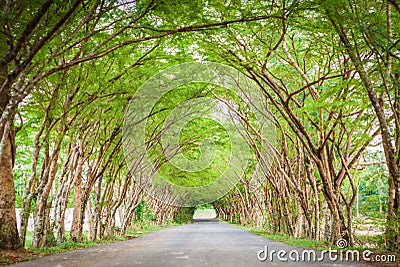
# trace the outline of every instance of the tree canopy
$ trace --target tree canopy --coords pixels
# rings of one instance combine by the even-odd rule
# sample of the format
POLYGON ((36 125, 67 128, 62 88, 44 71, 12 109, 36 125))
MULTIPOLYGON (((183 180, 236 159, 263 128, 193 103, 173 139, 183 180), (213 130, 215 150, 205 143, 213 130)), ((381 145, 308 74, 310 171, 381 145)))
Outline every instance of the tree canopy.
MULTIPOLYGON (((238 152, 227 127, 218 116, 224 113, 249 149, 238 161, 244 173, 237 173, 231 190, 213 203, 220 218, 298 237, 305 237, 332 242, 344 237, 351 245, 356 244, 355 233, 359 220, 375 218, 384 229, 384 243, 389 250, 400 250, 400 6, 395 0, 375 1, 366 0, 344 1, 241 1, 178 1, 148 0, 140 1, 118 0, 34 1, 2 1, 0 20, 0 111, 0 247, 14 248, 25 244, 28 219, 33 213, 34 221, 33 247, 42 247, 70 238, 75 242, 83 239, 83 221, 90 219, 90 240, 115 234, 115 215, 121 212, 121 235, 133 223, 146 217, 154 223, 162 224, 193 212, 177 207, 171 187, 153 191, 141 182, 159 174, 171 185, 199 188, 219 181, 238 152), (138 157, 133 165, 124 154, 124 123, 129 105, 142 84, 171 66, 189 62, 225 64, 253 83, 257 93, 242 85, 237 93, 212 82, 192 81, 175 88, 156 101, 144 126, 146 154, 153 164, 149 169, 138 157), (202 108, 219 107, 221 112, 212 116, 198 116, 187 120, 176 135, 177 145, 169 147, 162 141, 172 125, 179 123, 176 109, 185 110, 188 119, 201 99, 213 99, 202 108), (66 208, 74 207, 70 237, 66 236, 64 223, 66 208), (213 161, 194 171, 194 163, 207 153, 214 153, 213 161), (188 163, 187 169, 174 165, 173 158, 181 155, 188 163), (15 207, 21 208, 19 228, 16 219, 15 207), (258 100, 266 111, 252 107, 258 100), (267 130, 263 120, 271 122, 267 130)), ((199 189, 197 198, 207 194, 199 189)))

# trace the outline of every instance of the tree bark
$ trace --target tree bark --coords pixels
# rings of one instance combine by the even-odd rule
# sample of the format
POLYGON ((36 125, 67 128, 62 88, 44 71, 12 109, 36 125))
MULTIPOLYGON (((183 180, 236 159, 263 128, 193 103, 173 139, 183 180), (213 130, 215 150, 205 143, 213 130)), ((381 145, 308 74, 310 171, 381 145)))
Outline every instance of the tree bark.
MULTIPOLYGON (((12 118, 8 120, 5 126, 0 128, 0 208, 0 248, 15 248, 20 246, 20 243, 17 226, 15 206, 15 198, 16 200, 13 174, 13 170, 15 159, 15 133, 13 130, 13 115, 12 118)), ((4 110, 10 99, 9 91, 4 94, 0 95, 0 114, 3 114, 4 110)), ((0 62, 0 84, 3 84, 7 78, 8 72, 7 66, 4 62, 0 62)))
POLYGON ((83 198, 84 190, 82 187, 82 170, 84 159, 82 153, 82 144, 79 144, 77 159, 78 161, 77 168, 74 174, 74 205, 73 218, 70 235, 73 242, 77 242, 81 241, 82 236, 82 232, 80 230, 81 218, 82 214, 83 198))
POLYGON ((12 172, 14 163, 13 142, 15 137, 13 132, 11 130, 5 137, 3 133, 4 142, 3 152, 0 156, 0 248, 15 248, 20 246, 16 217, 15 207, 15 194, 14 181, 12 172))

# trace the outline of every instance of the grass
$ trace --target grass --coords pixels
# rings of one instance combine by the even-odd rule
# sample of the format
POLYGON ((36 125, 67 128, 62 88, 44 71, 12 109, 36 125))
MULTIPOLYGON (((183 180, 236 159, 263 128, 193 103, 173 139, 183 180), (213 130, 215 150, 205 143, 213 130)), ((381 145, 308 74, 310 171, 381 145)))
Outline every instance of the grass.
POLYGON ((342 249, 338 249, 335 244, 319 240, 315 240, 304 238, 298 238, 292 237, 282 234, 270 233, 263 229, 259 228, 230 223, 232 225, 236 227, 250 232, 255 234, 269 239, 273 241, 280 242, 288 245, 307 248, 318 250, 325 250, 331 248, 339 250, 356 250, 363 251, 367 249, 371 249, 375 252, 385 253, 386 252, 390 252, 382 247, 383 242, 382 240, 382 236, 356 236, 357 242, 362 244, 362 246, 358 246, 348 247, 342 249), (365 244, 373 244, 373 247, 369 247, 365 244))
POLYGON ((294 246, 314 249, 319 250, 323 250, 333 246, 323 241, 314 240, 302 238, 296 238, 287 236, 282 234, 270 233, 261 228, 240 225, 238 224, 230 224, 238 228, 248 231, 257 235, 263 237, 267 238, 273 241, 280 242, 289 245, 294 246))
POLYGON ((337 250, 337 253, 342 250, 346 251, 349 250, 354 250, 363 251, 367 249, 371 249, 373 253, 372 255, 384 255, 389 256, 398 255, 394 256, 398 260, 395 262, 375 262, 374 260, 366 262, 361 259, 361 263, 362 262, 378 267, 399 266, 398 253, 388 251, 382 248, 382 236, 357 236, 358 241, 364 246, 361 247, 348 247, 341 249, 337 248, 335 244, 329 243, 323 241, 313 240, 302 238, 296 238, 288 236, 281 234, 277 234, 269 233, 263 229, 252 227, 235 224, 231 224, 231 225, 269 239, 274 241, 283 243, 292 246, 301 247, 309 249, 320 250, 327 250, 332 249, 337 250), (374 244, 379 247, 370 248, 364 245, 368 243, 368 244, 374 244))
POLYGON ((171 224, 159 226, 155 225, 148 225, 144 227, 132 228, 127 229, 126 234, 127 239, 139 237, 154 231, 160 230, 166 227, 173 226, 178 226, 181 224, 175 223, 171 223, 171 224))
POLYGON ((162 229, 168 226, 172 226, 177 224, 168 224, 170 225, 157 226, 151 225, 147 225, 135 228, 128 228, 124 236, 120 236, 118 235, 98 240, 99 241, 87 241, 88 237, 88 232, 83 232, 83 237, 84 241, 80 242, 76 242, 68 241, 60 243, 53 247, 47 247, 39 249, 36 249, 29 247, 28 250, 36 254, 45 255, 64 252, 77 249, 92 247, 115 242, 120 241, 128 240, 134 238, 142 236, 148 233, 162 229))
MULTIPOLYGON (((174 223, 166 225, 158 226, 150 225, 148 224, 130 228, 128 228, 125 236, 118 236, 118 235, 96 241, 88 241, 88 232, 83 233, 83 242, 73 242, 69 240, 56 244, 56 246, 51 246, 38 249, 31 247, 33 232, 27 232, 26 239, 26 251, 22 251, 18 252, 17 251, 9 252, 5 255, 0 253, 0 265, 5 265, 17 262, 26 261, 39 257, 51 254, 55 254, 79 249, 98 246, 104 244, 127 240, 139 237, 149 233, 155 231, 162 229, 169 226, 177 226, 180 224, 174 223)), ((68 239, 69 237, 69 232, 65 232, 68 239)))

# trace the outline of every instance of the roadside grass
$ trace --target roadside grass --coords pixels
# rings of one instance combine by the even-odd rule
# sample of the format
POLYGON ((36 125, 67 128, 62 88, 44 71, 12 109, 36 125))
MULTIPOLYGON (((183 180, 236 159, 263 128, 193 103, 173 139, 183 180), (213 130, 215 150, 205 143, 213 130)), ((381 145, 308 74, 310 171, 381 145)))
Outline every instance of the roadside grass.
POLYGON ((82 242, 74 242, 70 241, 70 232, 67 230, 66 235, 67 240, 63 242, 58 242, 53 246, 47 246, 43 248, 32 248, 32 240, 33 232, 27 232, 26 236, 25 247, 27 251, 32 253, 33 255, 42 256, 50 254, 54 254, 68 251, 83 248, 91 247, 120 240, 125 240, 125 238, 121 236, 116 236, 97 241, 88 241, 88 232, 86 231, 83 232, 83 238, 82 242))
POLYGON ((126 233, 125 238, 128 239, 139 237, 147 234, 154 231, 160 230, 167 227, 174 226, 178 226, 182 224, 175 223, 171 223, 169 224, 160 226, 156 225, 148 225, 144 227, 131 227, 127 229, 126 233))
POLYGON ((356 236, 356 243, 361 245, 339 249, 335 244, 322 241, 306 239, 307 238, 297 238, 291 237, 281 234, 269 233, 264 229, 225 222, 222 222, 255 234, 259 236, 267 238, 273 241, 280 242, 291 246, 300 247, 308 249, 321 250, 335 250, 338 255, 342 251, 357 250, 361 253, 366 250, 368 250, 373 254, 367 254, 372 256, 372 261, 367 261, 364 259, 360 258, 361 262, 374 266, 381 267, 400 266, 400 261, 398 252, 392 252, 383 248, 384 241, 382 235, 373 236, 363 235, 356 236), (381 261, 382 257, 385 257, 386 261, 381 261), (375 257, 379 255, 379 258, 375 257), (378 261, 374 259, 380 259, 378 261))
POLYGON ((362 246, 348 247, 340 249, 334 244, 321 241, 299 238, 290 237, 282 234, 269 233, 264 229, 223 222, 255 234, 259 236, 267 238, 273 241, 280 242, 291 246, 300 247, 308 249, 321 250, 336 250, 338 256, 342 251, 357 250, 361 253, 366 250, 368 250, 373 254, 369 254, 372 260, 367 261, 361 257, 360 261, 369 265, 379 267, 383 267, 400 266, 399 254, 395 252, 391 252, 383 248, 383 238, 381 235, 375 236, 362 235, 356 237, 356 242, 362 246), (387 260, 381 261, 381 260, 383 256, 387 260), (378 261, 374 259, 379 259, 378 261))
POLYGON ((298 238, 287 236, 283 234, 271 233, 267 232, 265 229, 229 223, 233 226, 250 232, 255 234, 269 239, 273 241, 280 242, 288 245, 307 248, 318 250, 326 250, 330 248, 338 250, 354 250, 363 251, 367 249, 371 249, 375 252, 390 252, 383 248, 383 240, 382 236, 366 236, 368 235, 357 236, 356 239, 357 243, 362 244, 351 247, 347 247, 342 249, 337 248, 336 244, 331 243, 319 240, 313 240, 305 238, 298 238))
MULTIPOLYGON (((88 233, 87 231, 83 233, 83 242, 73 242, 68 240, 64 242, 58 243, 55 246, 38 249, 32 248, 29 243, 28 251, 38 254, 42 256, 45 255, 58 253, 84 248, 92 247, 115 242, 127 240, 134 238, 139 237, 154 231, 160 230, 167 227, 176 225, 178 224, 170 224, 166 225, 158 226, 152 225, 148 225, 137 227, 132 227, 128 228, 124 236, 118 235, 113 236, 94 241, 88 241, 88 233)), ((67 232, 67 236, 69 240, 69 238, 69 232, 67 232)), ((32 235, 31 231, 29 235, 32 235)))
POLYGON ((124 236, 117 235, 94 241, 88 241, 88 231, 83 232, 83 242, 73 242, 69 240, 70 233, 66 232, 67 241, 57 243, 53 246, 49 246, 42 248, 36 249, 31 246, 33 233, 31 232, 27 232, 25 246, 26 250, 21 249, 21 251, 9 251, 4 254, 0 250, 0 265, 5 265, 24 261, 28 261, 38 257, 41 257, 46 255, 55 254, 80 249, 98 246, 104 244, 133 239, 144 235, 154 231, 160 230, 167 227, 172 226, 179 226, 180 224, 175 223, 165 224, 167 225, 158 226, 147 224, 128 228, 124 236))
POLYGON ((273 241, 280 242, 289 245, 293 246, 309 248, 318 250, 322 250, 327 249, 333 245, 329 244, 323 241, 314 240, 302 238, 296 238, 287 236, 282 234, 270 233, 265 230, 261 228, 252 227, 229 223, 231 225, 255 234, 259 236, 267 238, 273 241))

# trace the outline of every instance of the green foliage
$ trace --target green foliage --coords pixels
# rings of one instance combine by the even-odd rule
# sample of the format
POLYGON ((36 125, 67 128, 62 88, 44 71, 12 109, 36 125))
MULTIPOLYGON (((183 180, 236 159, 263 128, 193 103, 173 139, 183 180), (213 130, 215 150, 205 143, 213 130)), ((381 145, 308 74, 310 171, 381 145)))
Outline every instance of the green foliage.
POLYGON ((152 210, 147 207, 145 200, 141 200, 140 204, 135 208, 134 213, 135 215, 133 221, 135 224, 142 228, 146 228, 147 227, 153 222, 157 219, 156 218, 152 210))
POLYGON ((196 209, 203 210, 210 209, 214 209, 214 207, 212 203, 207 203, 205 204, 204 204, 196 206, 196 209))
MULTIPOLYGON (((220 177, 220 172, 225 169, 231 153, 231 149, 228 135, 223 126, 209 118, 200 118, 189 121, 183 128, 179 137, 179 142, 184 157, 190 160, 197 160, 200 156, 200 145, 206 139, 211 140, 215 145, 217 152, 216 156, 213 161, 208 167, 201 171, 195 172, 187 172, 180 169, 168 162, 164 163, 160 168, 160 173, 164 178, 172 183, 183 186, 194 187, 210 184, 220 177)), ((192 83, 174 89, 162 97, 153 109, 154 116, 149 120, 146 132, 152 134, 148 136, 149 140, 160 133, 170 112, 180 104, 187 100, 202 97, 210 96, 212 92, 217 92, 222 90, 222 89, 200 83, 192 83)), ((152 148, 149 152, 151 158, 157 158, 161 161, 165 159, 162 151, 163 147, 159 144, 152 148)))
MULTIPOLYGON (((388 29, 386 5, 375 1, 358 1, 354 6, 345 1, 232 1, 144 0, 123 8, 112 8, 100 18, 90 18, 89 23, 75 32, 85 16, 95 2, 88 1, 54 36, 33 58, 27 78, 37 70, 39 75, 60 65, 136 38, 158 34, 177 27, 218 22, 225 20, 270 15, 269 19, 228 25, 222 28, 212 27, 205 31, 195 31, 142 42, 134 42, 107 55, 53 74, 38 82, 29 95, 16 111, 16 128, 20 128, 16 137, 17 155, 14 171, 17 207, 22 207, 23 191, 31 178, 36 186, 57 141, 62 140, 55 181, 48 199, 54 199, 66 175, 60 171, 63 164, 69 162, 70 146, 80 140, 88 149, 84 151, 85 165, 82 175, 86 180, 91 174, 90 169, 96 160, 102 158, 101 167, 106 167, 99 185, 101 190, 111 185, 121 187, 128 171, 126 167, 117 168, 123 160, 123 153, 119 147, 124 112, 131 98, 142 83, 158 71, 179 63, 200 59, 229 64, 249 75, 249 70, 268 75, 280 85, 283 97, 296 118, 303 124, 313 146, 320 146, 321 136, 330 135, 326 142, 332 160, 329 167, 334 173, 343 167, 339 152, 346 154, 345 148, 349 143, 351 156, 372 139, 371 133, 379 127, 362 82, 349 61, 346 50, 331 21, 338 20, 348 28, 350 41, 362 57, 362 63, 370 77, 377 94, 382 96, 384 109, 390 110, 391 99, 396 99, 396 86, 388 86, 390 80, 394 85, 400 69, 398 54, 400 23, 398 11, 392 10, 392 30, 388 29), (311 86, 289 62, 281 43, 284 34, 288 50, 316 91, 316 97, 310 93, 311 86), (380 68, 385 65, 392 52, 392 75, 385 80, 381 77, 380 68), (37 165, 34 174, 32 168, 35 146, 40 148, 37 165), (152 10, 136 21, 132 18, 146 10, 151 3, 152 10), (116 134, 107 151, 103 151, 112 134, 116 134), (100 47, 95 47, 109 38, 109 42, 100 47), (126 30, 114 36, 117 31, 126 26, 126 30), (113 23, 102 29, 109 21, 113 23), (57 51, 57 56, 49 59, 57 51)), ((216 157, 206 169, 195 173, 183 171, 167 161, 157 171, 171 183, 182 186, 199 187, 214 182, 226 167, 232 150, 227 132, 222 125, 208 118, 189 120, 178 137, 184 158, 194 161, 201 157, 201 143, 208 138, 216 145, 216 157)), ((159 134, 166 119, 176 107, 187 100, 218 94, 237 105, 237 109, 247 116, 251 124, 257 128, 256 119, 239 97, 224 89, 201 83, 193 83, 173 89, 159 100, 146 127, 147 139, 150 140, 159 134)), ((355 177, 358 192, 357 203, 353 208, 354 213, 381 224, 386 216, 388 189, 388 174, 385 164, 365 166, 362 171, 348 171, 355 177)), ((50 15, 44 16, 26 43, 19 59, 9 63, 10 67, 18 61, 22 62, 41 37, 46 35, 73 3, 68 1, 50 7, 50 15)), ((273 94, 264 81, 260 86, 260 92, 273 95, 268 103, 278 126, 278 140, 286 136, 291 144, 297 142, 292 126, 282 116, 283 105, 273 106, 272 100, 279 101, 280 96, 273 94)), ((41 5, 40 1, 19 1, 23 9, 11 9, 9 17, 17 20, 11 25, 13 39, 18 40, 31 16, 41 5)), ((134 222, 144 228, 157 219, 143 200, 135 210, 134 222)), ((152 160, 166 161, 162 145, 158 143, 147 152, 152 160)), ((181 223, 190 221, 195 210, 182 208, 175 217, 175 221, 181 223)), ((351 184, 346 178, 339 188, 347 198, 351 198, 351 184)), ((364 154, 366 161, 385 161, 383 154, 369 155, 368 149, 364 154)), ((237 201, 237 197, 232 194, 217 201, 225 206, 237 201)), ((256 162, 256 157, 248 162, 245 181, 249 180, 256 162)), ((395 133, 393 112, 388 112, 387 119, 391 132, 395 133)), ((111 200, 99 199, 98 208, 113 206, 111 200)), ((314 169, 318 190, 322 191, 321 175, 314 169)), ((291 159, 298 155, 294 149, 286 152, 291 159)), ((238 184, 236 190, 241 193, 245 192, 244 184, 238 184)), ((239 213, 233 213, 233 222, 240 222, 239 213)), ((73 192, 69 196, 68 208, 73 206, 73 192)), ((110 5, 121 1, 111 0, 103 4, 110 5)), ((3 12, 0 16, 1 23, 7 20, 3 12)), ((6 43, 0 38, 1 52, 6 43)), ((29 208, 36 205, 36 194, 29 208)), ((283 145, 279 143, 276 148, 279 152, 283 145)), ((210 208, 206 205, 197 208, 210 208)), ((324 195, 320 193, 321 203, 324 195)))
MULTIPOLYGON (((358 207, 357 213, 368 218, 373 221, 383 223, 383 220, 387 212, 388 188, 387 180, 388 178, 388 172, 386 166, 383 164, 373 164, 365 167, 359 174, 359 183, 358 187, 359 191, 358 204, 354 208, 355 211, 358 207)), ((378 151, 373 153, 369 153, 365 159, 366 162, 381 162, 384 160, 384 156, 382 152, 378 151)))
POLYGON ((191 207, 181 207, 177 213, 178 214, 175 214, 173 218, 173 222, 180 223, 178 224, 188 223, 193 221, 193 217, 195 210, 195 208, 191 207))

